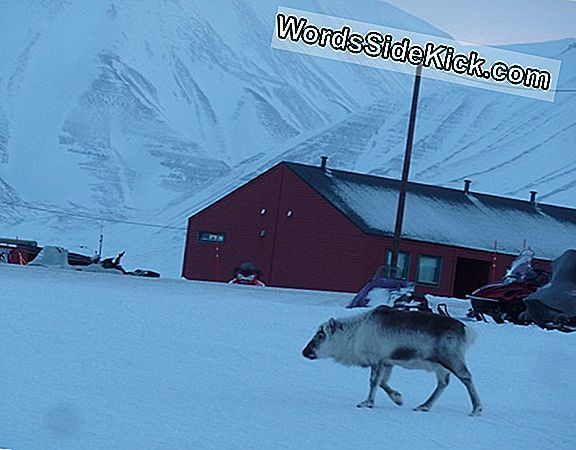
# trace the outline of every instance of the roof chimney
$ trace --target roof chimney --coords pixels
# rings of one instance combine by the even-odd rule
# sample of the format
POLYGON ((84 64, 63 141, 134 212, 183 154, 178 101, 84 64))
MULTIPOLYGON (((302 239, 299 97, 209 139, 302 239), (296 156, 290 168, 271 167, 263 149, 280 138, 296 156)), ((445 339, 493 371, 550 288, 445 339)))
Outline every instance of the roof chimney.
POLYGON ((532 205, 536 205, 536 201, 537 191, 530 191, 530 204, 532 205))
POLYGON ((328 158, 327 156, 321 156, 321 168, 322 170, 326 170, 326 166, 328 158))
POLYGON ((464 193, 469 195, 470 191, 471 180, 467 179, 465 180, 464 181, 464 193))

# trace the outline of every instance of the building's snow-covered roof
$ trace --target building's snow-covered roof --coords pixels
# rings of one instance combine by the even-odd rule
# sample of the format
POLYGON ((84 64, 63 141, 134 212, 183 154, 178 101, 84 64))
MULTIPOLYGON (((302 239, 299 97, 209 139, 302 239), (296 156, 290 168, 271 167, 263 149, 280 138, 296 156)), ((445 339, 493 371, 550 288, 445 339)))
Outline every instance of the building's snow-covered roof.
MULTIPOLYGON (((557 206, 542 204, 534 205, 527 201, 471 192, 467 194, 460 190, 409 182, 402 237, 410 239, 482 250, 493 250, 496 242, 499 253, 516 254, 525 244, 534 250, 538 258, 553 259, 569 248, 576 248, 576 210, 557 206)), ((366 233, 385 235, 393 235, 400 184, 399 180, 379 177, 294 163, 285 163, 289 168, 366 233)))

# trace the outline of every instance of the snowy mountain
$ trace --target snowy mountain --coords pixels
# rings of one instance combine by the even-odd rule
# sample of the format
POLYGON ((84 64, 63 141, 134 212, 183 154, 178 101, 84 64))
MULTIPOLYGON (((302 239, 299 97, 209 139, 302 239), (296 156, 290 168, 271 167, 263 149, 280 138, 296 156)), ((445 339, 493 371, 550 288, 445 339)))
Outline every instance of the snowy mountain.
MULTIPOLYGON (((328 154, 333 167, 398 177, 413 79, 406 75, 276 50, 270 47, 277 2, 263 1, 105 0, 17 0, 0 3, 0 43, 4 50, 0 65, 0 168, 1 234, 18 235, 70 246, 94 242, 102 226, 107 230, 109 248, 157 246, 141 254, 157 253, 171 239, 170 250, 178 259, 183 233, 148 235, 145 227, 118 227, 105 220, 82 219, 76 216, 185 226, 184 217, 282 159, 316 163, 321 154, 328 154)), ((573 173, 576 164, 569 148, 576 134, 576 94, 559 93, 554 104, 438 82, 424 79, 417 128, 412 179, 455 187, 465 178, 473 179, 473 189, 525 198, 530 189, 538 190, 542 200, 572 206, 576 188, 573 173)), ((378 0, 289 1, 286 6, 441 36, 443 31, 378 0)), ((513 49, 563 60, 559 87, 576 85, 576 41, 565 41, 517 47, 513 49)))
MULTIPOLYGON (((264 151, 289 138, 327 124, 352 111, 375 96, 406 87, 404 81, 380 72, 344 65, 334 74, 327 63, 271 50, 270 45, 276 3, 151 1, 121 1, 23 2, 16 9, 4 2, 1 42, 12 42, 10 53, 1 61, 2 87, 2 161, 9 163, 2 176, 28 199, 63 205, 72 202, 117 213, 127 208, 158 208, 177 192, 192 193, 200 186, 213 183, 243 160, 264 151), (350 93, 343 87, 360 78, 364 82, 350 93), (20 177, 23 171, 28 172, 25 181, 20 177), (40 171, 50 166, 49 175, 40 171), (69 189, 73 179, 74 193, 69 189)), ((398 13, 400 25, 403 18, 432 33, 423 23, 398 13)), ((387 11, 392 8, 370 1, 365 7, 376 5, 387 11)), ((333 13, 347 14, 336 8, 333 13)))
MULTIPOLYGON (((395 406, 381 390, 372 410, 355 408, 368 392, 369 369, 340 366, 330 361, 308 361, 300 353, 319 325, 330 318, 358 313, 343 308, 352 295, 171 280, 153 280, 104 274, 0 265, 0 277, 4 291, 19 294, 5 296, 2 303, 3 337, 0 341, 2 360, 2 382, 0 388, 0 447, 25 450, 178 449, 451 449, 572 449, 576 447, 573 425, 576 420, 574 378, 574 336, 532 327, 466 322, 479 334, 466 359, 484 406, 482 417, 467 417, 471 407, 465 388, 454 378, 432 410, 426 413, 411 411, 434 390, 435 374, 395 367, 389 384, 403 394, 405 406, 395 406)), ((455 309, 452 302, 449 310, 460 317, 467 309, 455 309)))

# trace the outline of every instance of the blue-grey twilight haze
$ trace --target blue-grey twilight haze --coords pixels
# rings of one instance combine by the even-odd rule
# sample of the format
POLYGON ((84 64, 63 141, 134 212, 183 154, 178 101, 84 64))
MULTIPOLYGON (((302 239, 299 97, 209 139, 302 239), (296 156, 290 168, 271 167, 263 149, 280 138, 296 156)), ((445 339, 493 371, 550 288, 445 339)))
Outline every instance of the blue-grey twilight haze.
POLYGON ((576 2, 567 0, 483 0, 479 1, 459 0, 385 0, 389 3, 427 21, 450 34, 457 40, 487 45, 536 42, 576 37, 576 2))

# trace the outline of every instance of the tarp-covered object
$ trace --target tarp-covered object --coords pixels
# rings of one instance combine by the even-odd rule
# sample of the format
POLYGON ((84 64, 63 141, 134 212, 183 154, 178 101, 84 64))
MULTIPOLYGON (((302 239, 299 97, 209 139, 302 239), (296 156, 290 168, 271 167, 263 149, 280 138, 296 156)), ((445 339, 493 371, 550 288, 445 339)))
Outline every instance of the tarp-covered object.
POLYGON ((536 291, 524 299, 527 309, 523 316, 524 319, 540 324, 550 322, 561 323, 573 320, 576 320, 576 250, 572 249, 566 251, 553 262, 553 270, 551 282, 536 291))
POLYGON ((33 266, 54 267, 70 269, 68 261, 68 250, 64 248, 52 246, 45 246, 42 250, 30 264, 33 266))

